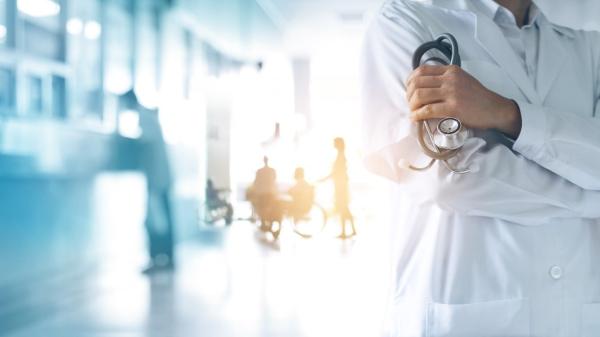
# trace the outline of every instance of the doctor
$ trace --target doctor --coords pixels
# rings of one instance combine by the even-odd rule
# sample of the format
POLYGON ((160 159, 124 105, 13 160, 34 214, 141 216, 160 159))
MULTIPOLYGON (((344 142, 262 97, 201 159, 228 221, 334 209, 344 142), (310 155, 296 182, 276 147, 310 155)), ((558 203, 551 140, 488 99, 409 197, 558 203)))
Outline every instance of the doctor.
POLYGON ((600 332, 600 34, 569 29, 550 22, 531 0, 389 0, 383 5, 366 35, 363 59, 364 119, 367 143, 367 165, 374 172, 390 179, 400 206, 408 202, 409 207, 399 210, 393 225, 395 279, 390 314, 390 336, 499 337, 597 337, 600 332), (456 167, 469 167, 472 173, 455 175, 437 163, 429 172, 416 172, 407 168, 408 164, 427 164, 416 139, 415 120, 455 116, 475 132, 457 157, 450 162, 456 167), (411 56, 418 46, 447 31, 458 39, 464 68, 449 66, 423 66, 412 72, 411 56))

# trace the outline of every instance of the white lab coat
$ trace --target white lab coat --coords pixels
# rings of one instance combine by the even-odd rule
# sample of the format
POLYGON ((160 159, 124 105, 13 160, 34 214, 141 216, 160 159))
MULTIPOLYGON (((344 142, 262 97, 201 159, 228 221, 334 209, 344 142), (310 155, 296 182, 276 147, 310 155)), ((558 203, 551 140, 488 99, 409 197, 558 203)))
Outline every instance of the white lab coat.
POLYGON ((391 336, 480 337, 600 337, 600 34, 577 31, 551 24, 542 14, 540 21, 539 69, 536 88, 500 30, 490 18, 476 12, 469 0, 433 0, 425 1, 391 0, 386 2, 371 24, 365 39, 363 63, 364 122, 367 142, 367 165, 374 172, 392 180, 397 196, 408 195, 394 222, 395 276, 390 331, 391 336), (411 71, 411 57, 417 46, 445 32, 453 33, 458 40, 464 68, 488 88, 519 103, 523 124, 521 134, 514 144, 495 132, 477 132, 453 162, 457 168, 470 167, 474 172, 464 175, 452 174, 440 164, 424 174, 406 169, 406 163, 422 164, 427 162, 417 143, 413 124, 409 122, 404 83, 411 71))

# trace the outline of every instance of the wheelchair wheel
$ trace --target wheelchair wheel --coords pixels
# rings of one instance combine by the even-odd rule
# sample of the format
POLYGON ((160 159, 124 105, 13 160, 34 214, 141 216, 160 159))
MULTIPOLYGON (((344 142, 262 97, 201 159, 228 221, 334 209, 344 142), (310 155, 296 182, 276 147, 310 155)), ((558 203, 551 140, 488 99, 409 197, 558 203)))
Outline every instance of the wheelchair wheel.
POLYGON ((220 220, 220 216, 218 210, 212 209, 206 206, 204 209, 204 213, 203 220, 204 224, 209 225, 214 225, 220 220))
POLYGON ((216 225, 222 222, 227 226, 231 224, 232 220, 233 212, 231 207, 225 206, 218 207, 212 208, 205 206, 204 211, 204 223, 207 225, 216 225))
POLYGON ((309 212, 302 216, 301 217, 293 218, 294 230, 297 234, 305 238, 310 238, 322 232, 327 222, 327 214, 324 208, 317 204, 313 204, 309 212))

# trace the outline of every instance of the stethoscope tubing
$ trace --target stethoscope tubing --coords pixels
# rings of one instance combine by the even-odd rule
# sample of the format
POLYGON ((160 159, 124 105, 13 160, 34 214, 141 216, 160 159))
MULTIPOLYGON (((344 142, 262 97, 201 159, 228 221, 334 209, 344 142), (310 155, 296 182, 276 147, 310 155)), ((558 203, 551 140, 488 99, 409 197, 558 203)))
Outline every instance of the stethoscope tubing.
MULTIPOLYGON (((436 160, 442 161, 445 166, 452 172, 460 174, 468 173, 469 169, 457 169, 447 162, 448 160, 456 156, 461 149, 447 150, 440 149, 435 143, 432 132, 427 121, 420 121, 418 124, 418 138, 419 144, 423 151, 431 160, 428 165, 421 167, 409 166, 412 170, 419 171, 424 171, 432 167, 436 160), (432 150, 425 140, 426 134, 433 149, 432 150)), ((418 48, 413 55, 412 63, 413 69, 417 69, 421 64, 423 56, 429 51, 434 49, 439 51, 451 61, 449 63, 438 57, 431 57, 425 62, 434 61, 446 65, 450 64, 454 65, 461 66, 461 60, 457 41, 453 35, 446 33, 441 35, 435 40, 425 43, 418 48)))

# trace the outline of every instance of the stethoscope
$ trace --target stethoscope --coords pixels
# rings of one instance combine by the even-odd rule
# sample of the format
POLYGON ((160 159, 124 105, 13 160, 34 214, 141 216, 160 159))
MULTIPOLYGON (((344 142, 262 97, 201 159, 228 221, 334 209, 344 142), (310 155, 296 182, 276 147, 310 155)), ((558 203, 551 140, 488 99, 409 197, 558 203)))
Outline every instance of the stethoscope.
MULTIPOLYGON (((436 160, 441 161, 448 169, 454 173, 461 174, 469 173, 470 169, 457 169, 447 161, 456 156, 464 145, 470 134, 469 130, 463 126, 460 120, 456 118, 449 117, 441 119, 438 123, 436 130, 432 131, 428 121, 420 121, 418 124, 418 141, 425 155, 431 158, 429 164, 423 167, 416 167, 409 164, 409 168, 416 171, 424 171, 432 167, 436 160)), ((413 69, 417 69, 422 63, 435 62, 445 65, 454 65, 461 66, 461 60, 457 42, 454 36, 446 32, 434 40, 423 44, 414 52, 412 63, 413 69), (438 57, 429 57, 425 62, 421 62, 424 55, 428 52, 435 49, 439 51, 451 61, 449 63, 438 57)))

